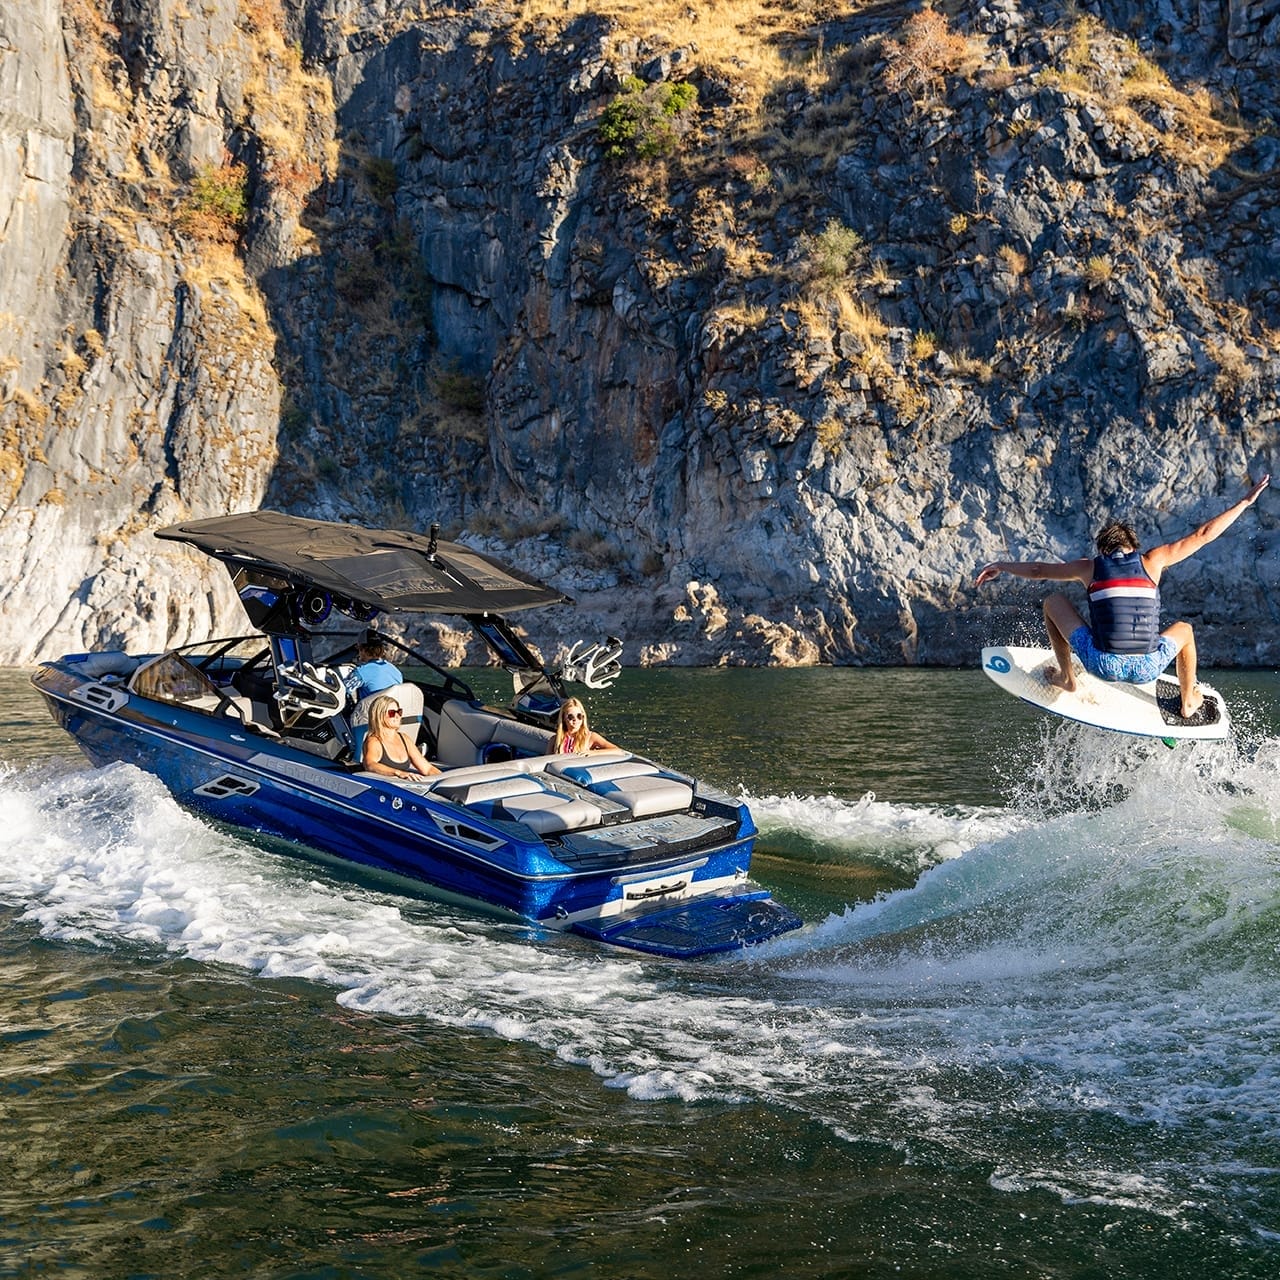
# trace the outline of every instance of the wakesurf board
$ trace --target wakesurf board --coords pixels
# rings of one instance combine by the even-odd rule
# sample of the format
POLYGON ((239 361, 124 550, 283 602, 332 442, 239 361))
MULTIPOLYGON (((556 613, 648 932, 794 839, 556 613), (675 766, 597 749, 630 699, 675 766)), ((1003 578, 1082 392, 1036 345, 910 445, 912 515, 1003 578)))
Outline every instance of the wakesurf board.
POLYGON ((1051 649, 993 646, 982 649, 982 670, 1003 690, 1042 710, 1095 727, 1133 735, 1159 738, 1166 741, 1182 739, 1219 740, 1228 737, 1230 725, 1226 706, 1218 692, 1201 682, 1204 703, 1191 718, 1185 719, 1180 715, 1181 701, 1179 686, 1171 672, 1143 685, 1102 681, 1085 671, 1076 656, 1072 656, 1077 689, 1070 693, 1050 683, 1046 673, 1057 666, 1051 649))

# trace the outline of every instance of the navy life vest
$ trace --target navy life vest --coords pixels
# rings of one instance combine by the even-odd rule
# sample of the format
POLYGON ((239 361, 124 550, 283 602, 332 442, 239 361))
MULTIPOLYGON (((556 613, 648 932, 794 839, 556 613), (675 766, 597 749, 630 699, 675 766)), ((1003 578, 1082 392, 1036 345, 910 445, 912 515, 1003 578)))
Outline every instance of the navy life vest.
POLYGON ((1098 650, 1118 654, 1143 654, 1155 651, 1159 644, 1160 599, 1158 586, 1145 571, 1139 551, 1094 558, 1092 583, 1087 588, 1093 643, 1098 650))

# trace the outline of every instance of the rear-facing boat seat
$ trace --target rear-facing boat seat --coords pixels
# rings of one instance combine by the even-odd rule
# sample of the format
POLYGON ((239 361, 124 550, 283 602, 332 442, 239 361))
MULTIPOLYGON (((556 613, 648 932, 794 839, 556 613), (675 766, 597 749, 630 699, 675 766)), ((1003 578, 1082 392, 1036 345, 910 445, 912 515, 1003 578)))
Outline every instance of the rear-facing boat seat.
POLYGON ((547 834, 599 825, 604 817, 601 809, 587 801, 564 795, 551 789, 542 781, 538 771, 500 774, 501 769, 508 766, 482 766, 475 768, 454 771, 432 786, 432 795, 470 807, 479 807, 489 817, 504 817, 523 823, 539 834, 547 834))
POLYGON ((636 818, 684 810, 693 802, 693 789, 687 782, 664 773, 655 765, 635 759, 596 762, 593 758, 591 763, 556 763, 548 766, 548 771, 563 777, 606 799, 620 803, 636 818))
POLYGON ((495 747, 507 748, 510 757, 537 756, 546 752, 553 736, 550 732, 507 716, 479 708, 457 698, 445 703, 441 710, 437 736, 437 758, 441 764, 455 766, 469 766, 482 763, 495 747))
POLYGON ((540 835, 582 829, 599 825, 604 817, 600 809, 584 800, 570 798, 550 790, 508 797, 500 801, 501 808, 508 817, 527 826, 540 835))

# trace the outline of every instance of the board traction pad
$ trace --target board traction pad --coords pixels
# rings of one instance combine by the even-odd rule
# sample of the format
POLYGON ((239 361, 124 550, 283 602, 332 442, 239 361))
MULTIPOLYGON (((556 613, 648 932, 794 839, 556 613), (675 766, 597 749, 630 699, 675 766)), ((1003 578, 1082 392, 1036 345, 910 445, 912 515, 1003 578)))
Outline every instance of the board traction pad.
POLYGON ((1191 717, 1185 718, 1180 714, 1181 702, 1181 691, 1177 682, 1169 679, 1159 679, 1157 683, 1156 696, 1161 716, 1167 725, 1182 727, 1205 727, 1218 723, 1220 716, 1218 698, 1207 696, 1202 704, 1191 717))

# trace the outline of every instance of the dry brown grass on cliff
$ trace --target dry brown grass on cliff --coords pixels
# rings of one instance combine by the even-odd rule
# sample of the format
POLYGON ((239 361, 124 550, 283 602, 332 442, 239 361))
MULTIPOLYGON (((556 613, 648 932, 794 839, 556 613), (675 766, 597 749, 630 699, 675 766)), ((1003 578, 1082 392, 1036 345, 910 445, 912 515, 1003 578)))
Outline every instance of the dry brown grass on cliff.
POLYGON ((184 255, 182 262, 183 273, 192 283, 205 289, 206 305, 223 312, 227 319, 230 332, 240 335, 237 345, 243 351, 251 354, 271 350, 272 333, 263 296, 256 286, 246 275, 243 263, 230 245, 208 244, 199 255, 184 255))
POLYGON ((1232 150, 1252 136, 1251 131, 1202 85, 1174 86, 1163 69, 1146 57, 1132 40, 1120 36, 1090 15, 1077 19, 1071 27, 1060 67, 1042 70, 1039 78, 1104 110, 1118 126, 1147 135, 1163 153, 1178 163, 1205 172, 1226 162, 1232 150))
POLYGON ((299 48, 287 41, 280 0, 240 0, 241 10, 246 16, 255 54, 244 93, 252 128, 263 148, 262 171, 268 183, 299 209, 321 180, 337 173, 339 148, 331 126, 335 111, 330 77, 306 71, 299 48))
POLYGON ((522 39, 539 34, 551 39, 576 19, 595 15, 614 21, 622 32, 645 39, 662 48, 696 47, 696 58, 705 67, 724 70, 747 106, 756 106, 782 79, 805 72, 804 51, 813 51, 814 29, 830 8, 816 0, 517 0, 515 32, 522 39))
POLYGON ((887 335, 888 327, 879 312, 851 294, 848 290, 838 290, 834 296, 838 329, 853 336, 865 350, 876 345, 887 335))

